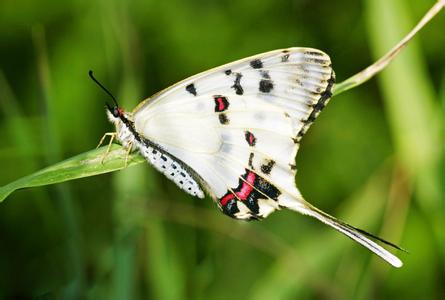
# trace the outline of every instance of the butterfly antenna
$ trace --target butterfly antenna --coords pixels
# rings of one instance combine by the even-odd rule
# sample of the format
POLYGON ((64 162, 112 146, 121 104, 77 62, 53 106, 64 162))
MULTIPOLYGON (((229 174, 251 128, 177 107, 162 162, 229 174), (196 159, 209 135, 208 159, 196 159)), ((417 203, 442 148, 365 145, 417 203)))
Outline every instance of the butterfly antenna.
POLYGON ((89 70, 89 75, 91 79, 107 93, 112 99, 117 107, 119 106, 115 98, 111 93, 111 92, 104 87, 93 75, 93 71, 91 70, 89 70))

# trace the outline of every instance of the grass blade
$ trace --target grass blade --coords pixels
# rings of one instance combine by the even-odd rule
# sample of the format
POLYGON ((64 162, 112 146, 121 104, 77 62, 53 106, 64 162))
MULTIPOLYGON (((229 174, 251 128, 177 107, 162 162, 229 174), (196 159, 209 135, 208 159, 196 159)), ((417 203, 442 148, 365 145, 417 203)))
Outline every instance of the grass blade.
MULTIPOLYGON (((0 203, 10 194, 16 190, 20 189, 40 186, 58 183, 70 180, 97 175, 120 170, 125 168, 125 160, 126 150, 117 145, 113 145, 102 164, 102 159, 106 152, 107 147, 103 147, 83 153, 51 166, 19 179, 4 186, 0 187, 0 203)), ((128 158, 128 166, 137 165, 145 160, 139 154, 130 154, 128 158)))

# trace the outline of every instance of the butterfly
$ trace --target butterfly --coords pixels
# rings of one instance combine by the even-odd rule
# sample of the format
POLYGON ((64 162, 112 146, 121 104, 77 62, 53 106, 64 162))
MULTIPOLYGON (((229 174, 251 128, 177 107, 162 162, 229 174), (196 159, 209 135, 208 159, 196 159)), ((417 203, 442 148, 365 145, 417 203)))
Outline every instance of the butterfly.
POLYGON ((320 50, 309 48, 291 48, 272 51, 240 60, 209 70, 186 79, 158 93, 141 103, 131 112, 127 112, 118 105, 115 99, 113 105, 107 104, 107 115, 117 132, 105 134, 111 136, 110 145, 114 137, 129 151, 136 150, 153 166, 187 193, 202 198, 209 194, 223 213, 236 219, 246 220, 263 219, 276 210, 289 209, 315 218, 339 231, 364 246, 395 267, 401 267, 403 262, 371 239, 375 239, 401 250, 398 246, 339 220, 318 209, 304 199, 295 184, 296 167, 295 158, 302 138, 331 98, 335 77, 329 56, 320 50))

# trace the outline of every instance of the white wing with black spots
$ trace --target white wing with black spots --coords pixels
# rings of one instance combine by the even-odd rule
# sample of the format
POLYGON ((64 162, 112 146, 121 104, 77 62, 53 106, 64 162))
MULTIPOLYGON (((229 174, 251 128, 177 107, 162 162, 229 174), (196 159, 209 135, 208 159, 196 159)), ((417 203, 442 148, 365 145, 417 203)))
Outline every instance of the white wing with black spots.
POLYGON ((204 189, 213 197, 219 207, 225 214, 238 219, 257 219, 266 217, 276 209, 287 208, 316 218, 366 247, 394 266, 399 267, 403 264, 399 259, 368 238, 382 240, 324 213, 305 201, 295 185, 294 179, 296 171, 294 160, 302 137, 330 99, 335 78, 329 57, 319 50, 308 48, 290 48, 269 52, 224 65, 191 77, 157 94, 139 105, 130 115, 115 107, 109 107, 112 122, 116 124, 119 140, 126 147, 135 145, 148 161, 188 193, 202 198, 204 189))
POLYGON ((248 96, 255 100, 262 99, 284 110, 290 117, 298 122, 297 126, 294 128, 296 141, 300 139, 324 107, 331 96, 331 90, 335 80, 329 56, 319 50, 308 48, 290 48, 283 50, 277 50, 254 56, 218 67, 191 77, 157 94, 148 100, 141 103, 133 112, 136 119, 148 113, 154 113, 159 107, 162 111, 166 105, 171 105, 175 108, 183 101, 196 98, 203 95, 248 96))

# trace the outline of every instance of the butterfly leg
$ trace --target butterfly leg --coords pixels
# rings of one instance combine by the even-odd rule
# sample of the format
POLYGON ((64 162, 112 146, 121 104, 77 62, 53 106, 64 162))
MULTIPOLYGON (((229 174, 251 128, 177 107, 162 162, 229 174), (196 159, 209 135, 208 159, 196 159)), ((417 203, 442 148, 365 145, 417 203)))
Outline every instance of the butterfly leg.
POLYGON ((109 152, 110 152, 112 143, 115 138, 117 133, 115 132, 109 132, 104 134, 96 148, 96 149, 100 147, 103 143, 106 137, 109 136, 110 136, 110 140, 108 144, 107 149, 104 155, 101 160, 102 165, 104 161, 109 152))
POLYGON ((110 136, 111 138, 109 144, 111 144, 115 137, 117 133, 115 132, 108 132, 103 135, 103 136, 100 140, 96 148, 96 149, 100 147, 103 143, 107 136, 110 136))
POLYGON ((131 141, 128 146, 128 150, 127 148, 125 159, 125 163, 124 167, 125 169, 128 165, 128 159, 131 151, 133 147, 133 143, 131 141))

